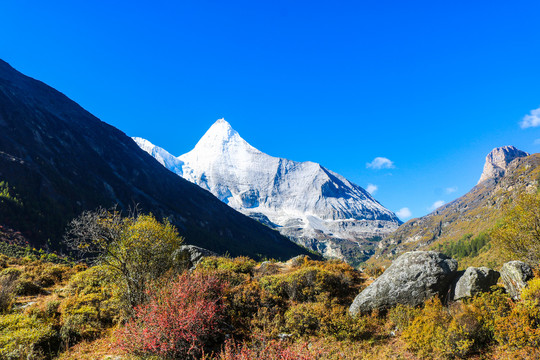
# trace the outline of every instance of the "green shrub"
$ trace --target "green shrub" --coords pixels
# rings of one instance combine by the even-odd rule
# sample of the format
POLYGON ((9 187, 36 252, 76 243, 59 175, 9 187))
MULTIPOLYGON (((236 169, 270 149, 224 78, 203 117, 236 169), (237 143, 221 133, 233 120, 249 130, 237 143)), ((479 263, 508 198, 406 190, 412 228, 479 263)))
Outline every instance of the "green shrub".
POLYGON ((111 273, 106 266, 96 266, 88 269, 73 276, 68 286, 68 292, 69 296, 62 301, 58 309, 61 315, 61 337, 69 344, 83 340, 89 340, 97 338, 107 329, 111 327, 127 314, 123 307, 120 298, 120 290, 111 279, 111 273))
POLYGON ((296 338, 313 336, 326 337, 330 337, 336 340, 358 340, 367 338, 374 332, 373 319, 368 317, 361 317, 353 318, 348 313, 348 308, 344 306, 320 303, 302 303, 294 305, 287 310, 284 315, 284 331, 296 338))
POLYGON ((44 263, 39 261, 37 265, 26 271, 38 285, 44 287, 49 287, 59 283, 63 280, 67 279, 73 272, 71 267, 59 265, 55 265, 48 263, 44 263))
POLYGON ((35 360, 49 358, 57 351, 60 344, 58 334, 54 329, 53 326, 45 321, 34 316, 27 316, 20 313, 6 315, 0 316, 0 358, 8 360, 31 359, 35 360))
POLYGON ((285 331, 295 337, 312 336, 316 335, 320 329, 320 318, 324 309, 320 308, 325 305, 318 303, 300 303, 290 308, 286 311, 284 316, 285 324, 285 331))
POLYGON ((234 258, 222 257, 204 257, 201 261, 197 266, 197 268, 202 269, 229 270, 235 273, 249 274, 253 276, 253 268, 257 265, 256 261, 244 256, 234 258))
POLYGON ((23 271, 22 270, 17 268, 9 267, 10 268, 6 268, 1 271, 0 272, 0 277, 9 277, 16 280, 17 279, 23 274, 23 271))
POLYGON ((21 296, 33 296, 42 293, 43 289, 38 285, 26 277, 23 276, 22 278, 17 281, 15 288, 15 294, 21 296))
POLYGON ((342 305, 350 304, 359 291, 359 286, 362 282, 360 273, 348 265, 340 262, 325 262, 311 261, 289 273, 266 276, 260 279, 262 287, 282 298, 298 302, 311 302, 319 300, 332 299, 337 299, 342 305))

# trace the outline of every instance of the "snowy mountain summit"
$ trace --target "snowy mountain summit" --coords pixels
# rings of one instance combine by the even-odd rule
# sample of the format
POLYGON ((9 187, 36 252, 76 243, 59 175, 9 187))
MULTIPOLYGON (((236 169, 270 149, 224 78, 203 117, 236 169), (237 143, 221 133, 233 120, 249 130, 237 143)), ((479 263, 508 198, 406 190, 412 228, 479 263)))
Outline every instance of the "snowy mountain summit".
POLYGON ((297 162, 268 155, 258 150, 245 141, 223 118, 215 122, 190 152, 177 157, 141 138, 134 138, 137 144, 170 170, 211 192, 222 201, 239 211, 265 224, 275 228, 300 244, 321 252, 328 257, 337 257, 355 263, 364 259, 371 254, 377 239, 395 230, 401 224, 396 215, 381 205, 364 189, 318 164, 311 162, 297 162))

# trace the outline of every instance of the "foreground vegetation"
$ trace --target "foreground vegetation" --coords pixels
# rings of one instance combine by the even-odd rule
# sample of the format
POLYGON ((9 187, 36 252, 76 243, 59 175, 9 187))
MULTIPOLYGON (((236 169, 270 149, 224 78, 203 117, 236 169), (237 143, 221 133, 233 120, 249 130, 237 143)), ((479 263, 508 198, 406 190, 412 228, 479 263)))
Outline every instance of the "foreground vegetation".
MULTIPOLYGON (((206 257, 194 268, 188 269, 181 253, 182 239, 170 224, 160 222, 150 215, 121 216, 115 212, 101 210, 84 214, 71 224, 65 239, 73 248, 92 260, 90 264, 72 262, 34 250, 2 245, 0 259, 0 359, 185 359, 196 358, 230 360, 235 359, 443 359, 463 358, 486 359, 540 359, 540 277, 533 278, 518 301, 512 300, 501 287, 462 302, 446 303, 437 298, 431 299, 420 308, 399 305, 387 312, 351 317, 347 311, 354 298, 372 279, 365 274, 340 261, 315 261, 303 256, 284 262, 271 261, 259 262, 246 257, 206 257)), ((506 241, 505 251, 515 254, 523 250, 525 243, 535 244, 538 239, 524 224, 522 213, 529 215, 526 205, 538 206, 530 197, 517 204, 491 233, 474 238, 469 236, 443 250, 465 257, 484 248, 486 244, 506 241), (508 243, 508 235, 524 232, 528 235, 508 243)))
POLYGON ((361 273, 338 261, 321 262, 300 258, 287 263, 270 262, 258 263, 248 258, 206 257, 195 270, 170 273, 153 284, 146 302, 135 307, 131 314, 127 313, 122 289, 106 266, 60 265, 24 258, 11 258, 1 256, 2 314, 0 318, 0 354, 2 359, 99 359, 114 355, 124 359, 184 359, 191 358, 222 359, 366 359, 379 358, 438 359, 474 357, 479 359, 538 358, 540 341, 540 279, 533 280, 524 292, 520 301, 514 302, 499 288, 462 303, 444 305, 437 298, 427 302, 423 308, 397 307, 384 314, 374 314, 351 318, 347 313, 348 306, 359 290, 369 281, 361 273))

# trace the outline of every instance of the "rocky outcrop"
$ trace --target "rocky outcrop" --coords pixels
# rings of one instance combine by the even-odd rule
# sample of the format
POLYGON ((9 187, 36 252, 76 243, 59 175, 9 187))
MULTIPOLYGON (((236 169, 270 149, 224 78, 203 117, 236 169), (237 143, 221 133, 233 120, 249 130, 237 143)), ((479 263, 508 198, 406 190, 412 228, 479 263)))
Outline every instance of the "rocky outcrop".
POLYGON ((183 269, 194 269, 197 264, 201 261, 203 257, 213 256, 217 256, 218 254, 206 249, 192 245, 183 245, 174 255, 178 265, 183 269))
POLYGON ((397 258, 387 270, 376 280, 359 294, 355 299, 349 310, 350 314, 354 316, 361 313, 367 313, 373 310, 384 310, 399 304, 415 306, 421 305, 426 300, 434 296, 442 296, 448 293, 451 284, 457 274, 457 261, 441 253, 432 251, 412 251, 404 254, 397 258))
POLYGON ((493 270, 486 267, 469 267, 459 276, 454 283, 452 294, 452 297, 454 301, 470 297, 482 292, 486 292, 490 290, 491 286, 496 285, 500 276, 499 272, 493 270))
POLYGON ((305 261, 310 259, 309 256, 305 255, 299 255, 288 260, 285 264, 292 267, 297 267, 302 265, 305 261))
POLYGON ((504 216, 506 205, 509 199, 515 199, 524 192, 531 193, 535 192, 539 185, 540 154, 534 154, 529 156, 514 158, 505 168, 504 176, 497 179, 489 179, 477 185, 466 194, 451 202, 420 218, 413 219, 402 225, 393 233, 379 242, 377 250, 371 261, 376 263, 382 260, 393 259, 403 253, 415 250, 425 250, 433 247, 434 243, 444 244, 445 242, 452 243, 471 233, 475 237, 484 232, 488 232, 499 219, 504 216))
POLYGON ((518 300, 520 297, 522 289, 527 286, 528 281, 533 278, 533 273, 531 267, 527 264, 523 262, 519 261, 511 261, 504 264, 501 269, 501 278, 504 286, 507 292, 514 300, 518 300))
POLYGON ((483 172, 478 183, 479 184, 488 179, 496 179, 502 177, 505 173, 510 162, 515 159, 521 157, 529 156, 529 154, 516 148, 513 146, 504 146, 493 149, 488 155, 487 154, 483 172))

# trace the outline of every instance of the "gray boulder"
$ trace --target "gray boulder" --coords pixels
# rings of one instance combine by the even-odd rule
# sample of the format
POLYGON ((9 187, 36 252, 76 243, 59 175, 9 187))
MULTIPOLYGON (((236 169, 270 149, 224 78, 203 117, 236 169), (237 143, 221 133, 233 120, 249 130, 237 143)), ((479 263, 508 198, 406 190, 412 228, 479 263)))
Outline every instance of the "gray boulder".
POLYGON ((459 276, 454 283, 453 292, 453 299, 454 301, 473 296, 479 293, 489 291, 492 285, 496 285, 500 276, 499 272, 493 270, 486 267, 469 267, 459 276))
POLYGON ((519 261, 511 261, 506 263, 502 266, 501 273, 501 278, 504 286, 508 294, 515 300, 520 299, 522 289, 527 286, 528 281, 533 278, 533 273, 531 267, 527 264, 523 262, 519 261))
POLYGON ((206 249, 192 245, 182 245, 173 255, 177 263, 181 269, 194 269, 197 264, 201 261, 203 257, 214 256, 218 256, 218 254, 206 249))
POLYGON ((303 265, 306 259, 306 257, 309 261, 310 257, 306 255, 299 255, 288 260, 285 264, 292 267, 297 267, 303 265))
POLYGON ((441 253, 432 251, 412 251, 404 254, 394 261, 386 271, 356 297, 349 309, 350 314, 354 316, 360 313, 367 313, 375 309, 382 310, 388 309, 398 304, 417 306, 432 297, 447 294, 450 286, 457 274, 457 261, 441 253))

